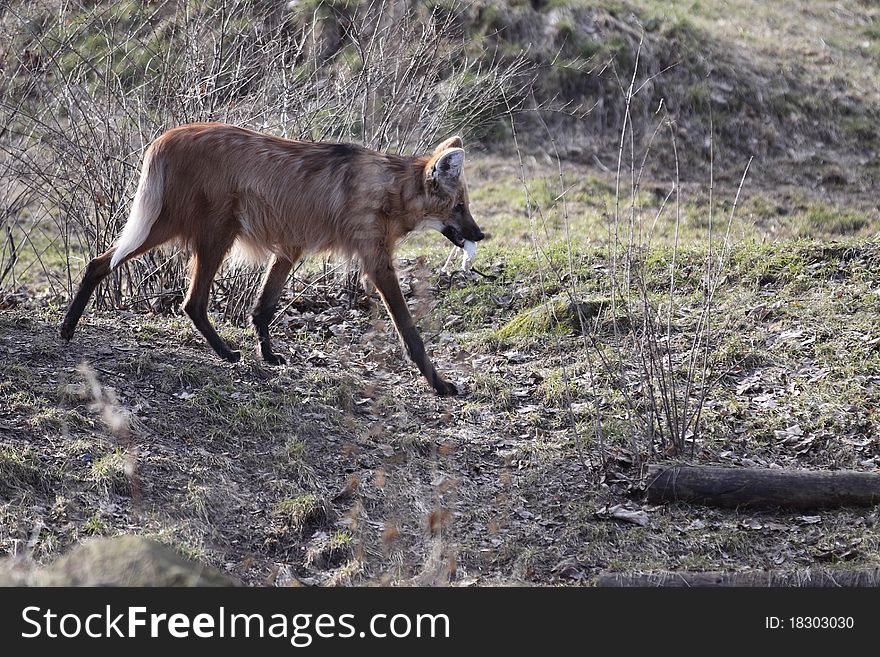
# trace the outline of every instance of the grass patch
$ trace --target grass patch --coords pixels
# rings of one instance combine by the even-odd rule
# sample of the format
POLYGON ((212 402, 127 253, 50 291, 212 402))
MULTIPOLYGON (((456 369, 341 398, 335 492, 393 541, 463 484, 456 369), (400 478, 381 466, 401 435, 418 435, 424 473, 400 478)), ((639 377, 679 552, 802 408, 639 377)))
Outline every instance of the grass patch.
POLYGON ((13 445, 0 444, 0 497, 9 498, 17 493, 30 490, 40 485, 43 477, 43 469, 35 452, 27 447, 17 447, 13 445))
POLYGON ((105 536, 111 534, 111 529, 102 519, 100 511, 96 511, 88 518, 83 527, 83 532, 88 535, 93 536, 105 536))
POLYGON ((324 499, 314 494, 305 494, 298 497, 281 500, 275 504, 273 511, 276 515, 282 518, 289 528, 300 534, 323 524, 328 519, 328 505, 324 499))
POLYGON ((129 495, 131 491, 131 486, 127 471, 127 455, 123 449, 118 448, 92 461, 90 473, 90 480, 101 490, 108 494, 129 495))
POLYGON ((353 535, 346 529, 342 528, 329 535, 320 537, 307 549, 304 562, 306 566, 325 570, 335 568, 350 560, 353 555, 353 535))
POLYGON ((37 430, 45 432, 52 430, 57 432, 72 429, 83 429, 88 428, 91 424, 89 420, 76 410, 72 410, 53 407, 48 407, 32 415, 28 420, 28 425, 37 430))
POLYGON ((811 206, 801 218, 800 236, 809 238, 822 237, 834 237, 854 235, 867 228, 873 224, 872 218, 866 213, 848 210, 843 210, 822 204, 811 206))

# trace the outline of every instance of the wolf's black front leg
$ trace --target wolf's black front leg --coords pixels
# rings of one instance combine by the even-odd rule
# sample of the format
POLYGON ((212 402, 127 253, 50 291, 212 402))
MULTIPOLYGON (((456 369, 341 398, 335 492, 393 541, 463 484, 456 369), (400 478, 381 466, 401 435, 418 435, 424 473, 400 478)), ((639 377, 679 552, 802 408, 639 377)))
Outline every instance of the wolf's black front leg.
POLYGON ((389 264, 378 268, 368 274, 370 278, 376 286, 395 324, 397 331, 410 359, 416 364, 422 374, 440 396, 450 396, 458 393, 456 386, 440 377, 425 351, 424 344, 415 326, 400 288, 396 273, 389 264))
POLYGON ((262 358, 268 365, 282 365, 286 363, 285 359, 272 351, 269 330, 269 325, 277 309, 277 305, 293 263, 290 259, 274 256, 269 266, 264 277, 258 299, 252 311, 251 317, 258 339, 259 350, 262 358))

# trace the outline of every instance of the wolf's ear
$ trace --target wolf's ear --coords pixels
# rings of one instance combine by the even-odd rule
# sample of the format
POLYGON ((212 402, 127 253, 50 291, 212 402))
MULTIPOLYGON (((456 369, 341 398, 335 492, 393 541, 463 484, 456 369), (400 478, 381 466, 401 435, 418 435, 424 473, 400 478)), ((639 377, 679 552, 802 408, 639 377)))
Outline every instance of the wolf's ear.
POLYGON ((453 136, 440 143, 433 151, 433 155, 436 155, 448 149, 453 148, 463 148, 463 142, 460 136, 453 136))
POLYGON ((434 155, 428 163, 426 169, 426 178, 448 191, 452 191, 456 189, 463 170, 464 160, 464 150, 459 147, 445 149, 440 153, 434 155))

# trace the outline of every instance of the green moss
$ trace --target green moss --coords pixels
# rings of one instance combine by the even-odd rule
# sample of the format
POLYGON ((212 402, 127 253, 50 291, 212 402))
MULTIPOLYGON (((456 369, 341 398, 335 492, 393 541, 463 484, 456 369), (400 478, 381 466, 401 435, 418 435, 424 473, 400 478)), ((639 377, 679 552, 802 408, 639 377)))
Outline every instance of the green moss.
POLYGON ((566 318, 569 308, 569 303, 561 298, 540 305, 519 314, 510 320, 494 332, 494 338, 502 342, 517 339, 540 336, 556 331, 567 333, 571 331, 571 327, 565 325, 561 318, 566 318))

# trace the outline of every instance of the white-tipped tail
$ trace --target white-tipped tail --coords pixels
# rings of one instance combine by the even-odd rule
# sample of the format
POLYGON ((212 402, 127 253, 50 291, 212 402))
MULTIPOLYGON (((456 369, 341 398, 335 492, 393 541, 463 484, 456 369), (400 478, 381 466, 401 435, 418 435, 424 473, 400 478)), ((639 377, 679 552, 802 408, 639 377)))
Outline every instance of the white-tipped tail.
POLYGON ((164 167, 148 150, 142 167, 139 182, 127 222, 118 240, 110 265, 112 270, 130 254, 141 246, 147 238, 153 225, 161 212, 163 204, 164 188, 164 167))

